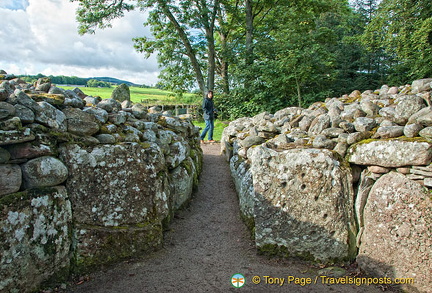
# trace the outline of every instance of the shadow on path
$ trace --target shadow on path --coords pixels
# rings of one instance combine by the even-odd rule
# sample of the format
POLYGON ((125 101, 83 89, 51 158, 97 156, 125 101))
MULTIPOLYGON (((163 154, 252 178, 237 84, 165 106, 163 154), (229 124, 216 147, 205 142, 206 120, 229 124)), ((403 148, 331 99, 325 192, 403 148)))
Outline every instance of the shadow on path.
POLYGON ((107 270, 90 275, 90 281, 71 287, 68 292, 116 293, 141 292, 381 292, 378 288, 370 286, 340 285, 325 285, 320 283, 303 286, 287 283, 288 276, 303 278, 310 277, 314 281, 317 277, 316 270, 309 265, 299 261, 284 261, 258 256, 244 224, 240 220, 237 196, 230 174, 229 166, 219 152, 220 144, 206 144, 202 146, 204 153, 204 165, 199 186, 189 206, 178 212, 165 236, 163 249, 142 258, 115 265, 107 270), (230 284, 231 276, 238 273, 244 275, 246 283, 242 288, 235 288, 230 284), (276 284, 265 284, 265 276, 284 278, 285 282, 283 286, 276 284), (252 284, 252 276, 261 276, 261 284, 252 284))

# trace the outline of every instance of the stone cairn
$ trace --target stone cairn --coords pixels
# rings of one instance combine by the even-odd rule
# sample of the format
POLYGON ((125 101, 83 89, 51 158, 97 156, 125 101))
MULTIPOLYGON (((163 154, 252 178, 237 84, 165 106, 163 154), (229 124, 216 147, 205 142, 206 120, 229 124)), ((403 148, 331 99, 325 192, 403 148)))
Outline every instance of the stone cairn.
POLYGON ((230 166, 239 197, 241 213, 252 233, 258 250, 264 253, 294 256, 330 263, 345 260, 357 260, 359 267, 368 273, 382 277, 415 278, 415 285, 405 285, 406 289, 427 292, 432 281, 430 274, 425 274, 432 266, 432 206, 430 192, 432 185, 432 110, 430 102, 432 78, 413 81, 411 85, 396 87, 383 86, 378 90, 356 91, 338 98, 330 98, 322 102, 316 102, 306 109, 298 107, 289 107, 272 114, 265 112, 253 117, 244 117, 231 122, 224 130, 221 143, 221 150, 230 162, 230 166))
POLYGON ((0 292, 34 292, 41 283, 51 280, 57 281, 66 279, 73 273, 88 271, 95 267, 161 248, 163 235, 163 225, 168 224, 174 212, 190 199, 193 188, 197 186, 202 163, 202 152, 199 142, 199 130, 190 120, 157 113, 149 113, 144 105, 131 103, 128 89, 123 86, 113 93, 112 98, 103 100, 98 97, 86 96, 79 88, 64 90, 53 85, 48 78, 41 78, 34 84, 29 84, 0 70, 0 292))

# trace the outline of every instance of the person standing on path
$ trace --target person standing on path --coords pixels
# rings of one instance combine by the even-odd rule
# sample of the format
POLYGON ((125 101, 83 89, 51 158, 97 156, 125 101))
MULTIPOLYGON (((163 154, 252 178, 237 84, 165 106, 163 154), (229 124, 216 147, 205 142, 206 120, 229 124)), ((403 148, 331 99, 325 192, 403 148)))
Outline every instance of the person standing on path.
POLYGON ((202 143, 204 143, 204 138, 208 132, 208 136, 209 142, 215 142, 213 139, 214 121, 215 115, 215 110, 213 100, 213 91, 209 90, 211 91, 208 91, 207 96, 203 99, 203 103, 202 107, 204 112, 205 127, 200 136, 201 142, 202 143))

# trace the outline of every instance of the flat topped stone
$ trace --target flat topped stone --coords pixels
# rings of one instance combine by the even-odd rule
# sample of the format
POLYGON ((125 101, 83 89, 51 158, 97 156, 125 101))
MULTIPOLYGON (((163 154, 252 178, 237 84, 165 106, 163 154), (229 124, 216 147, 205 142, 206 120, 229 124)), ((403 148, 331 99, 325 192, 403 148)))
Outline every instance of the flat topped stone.
POLYGON ((390 139, 388 140, 374 140, 366 143, 360 142, 350 147, 348 151, 348 162, 360 165, 375 165, 385 167, 398 167, 416 165, 428 165, 432 159, 432 144, 424 140, 419 139, 417 140, 390 139))

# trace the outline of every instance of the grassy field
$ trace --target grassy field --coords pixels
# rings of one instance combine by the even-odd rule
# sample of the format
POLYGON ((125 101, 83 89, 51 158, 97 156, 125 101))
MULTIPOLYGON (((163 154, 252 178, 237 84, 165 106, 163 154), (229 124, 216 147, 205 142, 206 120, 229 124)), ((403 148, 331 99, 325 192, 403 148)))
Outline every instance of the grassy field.
MULTIPOLYGON (((227 122, 223 122, 218 120, 215 121, 215 126, 213 135, 213 139, 219 141, 221 140, 221 138, 223 130, 228 124, 227 122)), ((201 131, 205 128, 205 122, 203 122, 193 121, 194 125, 202 128, 201 131)), ((208 138, 207 134, 205 140, 209 139, 208 138)))
MULTIPOLYGON (((165 105, 174 104, 192 104, 199 103, 200 98, 192 94, 185 94, 182 99, 177 99, 174 94, 175 93, 154 88, 150 88, 130 87, 131 101, 137 103, 165 105)), ((114 87, 110 88, 84 87, 79 87, 86 95, 93 96, 99 96, 104 99, 110 98, 114 87)), ((75 88, 74 86, 58 86, 64 89, 69 89, 71 90, 75 88)))

